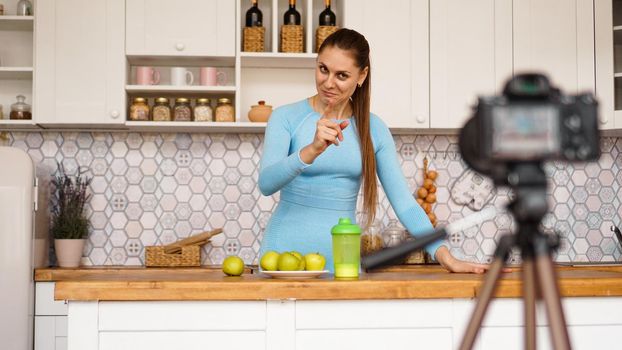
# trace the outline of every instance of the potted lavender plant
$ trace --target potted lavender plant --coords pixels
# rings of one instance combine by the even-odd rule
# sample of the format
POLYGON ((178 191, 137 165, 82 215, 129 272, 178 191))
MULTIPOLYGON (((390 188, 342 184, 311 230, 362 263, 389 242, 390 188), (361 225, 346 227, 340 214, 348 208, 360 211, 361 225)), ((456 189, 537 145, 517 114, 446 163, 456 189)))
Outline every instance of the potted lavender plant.
POLYGON ((60 267, 79 267, 86 238, 88 234, 89 221, 85 213, 85 205, 91 196, 86 192, 92 179, 82 175, 83 172, 79 172, 76 176, 72 177, 66 174, 63 166, 59 164, 57 175, 53 178, 52 183, 54 186, 54 194, 52 197, 52 233, 54 237, 55 249, 58 263, 60 267))

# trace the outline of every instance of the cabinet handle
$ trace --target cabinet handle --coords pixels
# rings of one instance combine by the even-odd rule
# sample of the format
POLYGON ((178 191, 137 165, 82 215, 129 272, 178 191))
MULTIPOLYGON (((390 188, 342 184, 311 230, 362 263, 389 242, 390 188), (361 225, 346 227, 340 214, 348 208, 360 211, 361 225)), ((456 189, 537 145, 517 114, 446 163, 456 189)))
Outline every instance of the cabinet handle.
POLYGON ((113 110, 110 112, 110 116, 114 119, 118 118, 120 114, 119 111, 115 110, 113 110))
POLYGON ((426 120, 425 116, 421 115, 417 115, 419 116, 416 116, 416 121, 419 123, 424 123, 426 120))
POLYGON ((185 45, 182 43, 177 43, 176 45, 176 49, 179 51, 183 51, 185 49, 185 45))

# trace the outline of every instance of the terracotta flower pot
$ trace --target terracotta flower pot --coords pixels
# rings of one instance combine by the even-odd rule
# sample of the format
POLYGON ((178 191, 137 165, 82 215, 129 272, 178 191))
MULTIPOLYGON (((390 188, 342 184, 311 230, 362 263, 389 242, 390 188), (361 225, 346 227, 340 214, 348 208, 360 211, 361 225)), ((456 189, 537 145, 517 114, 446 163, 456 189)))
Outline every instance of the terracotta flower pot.
POLYGON ((54 242, 58 265, 61 267, 79 267, 85 243, 85 239, 55 239, 54 242))
POLYGON ((272 112, 272 106, 269 105, 265 105, 265 101, 259 101, 257 105, 253 105, 250 110, 248 114, 248 119, 252 122, 267 122, 272 112))

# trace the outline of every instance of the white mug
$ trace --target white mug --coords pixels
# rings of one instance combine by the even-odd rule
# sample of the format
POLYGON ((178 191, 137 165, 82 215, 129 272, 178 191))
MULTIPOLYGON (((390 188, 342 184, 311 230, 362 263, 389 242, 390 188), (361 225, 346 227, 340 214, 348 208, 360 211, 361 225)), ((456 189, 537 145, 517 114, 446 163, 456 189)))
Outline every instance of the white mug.
POLYGON ((171 85, 179 86, 192 85, 194 80, 193 74, 184 67, 171 67, 171 85))

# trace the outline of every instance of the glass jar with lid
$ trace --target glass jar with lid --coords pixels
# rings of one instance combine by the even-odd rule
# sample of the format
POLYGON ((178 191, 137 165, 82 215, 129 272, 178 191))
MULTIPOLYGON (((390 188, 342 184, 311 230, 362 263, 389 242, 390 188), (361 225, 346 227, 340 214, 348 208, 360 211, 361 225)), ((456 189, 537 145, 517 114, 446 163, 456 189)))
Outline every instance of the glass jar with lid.
POLYGON ((211 106, 211 102, 209 98, 200 98, 196 100, 196 102, 193 111, 195 121, 213 121, 213 111, 211 106))
POLYGON ((10 118, 12 120, 31 120, 32 118, 31 110, 31 106, 25 102, 26 97, 22 95, 16 96, 17 102, 11 105, 10 118))
POLYGON ((215 122, 235 122, 235 116, 234 109, 229 98, 219 98, 217 106, 215 110, 215 122))
POLYGON ((189 99, 185 98, 177 98, 175 101, 175 105, 173 109, 173 121, 193 121, 192 112, 189 99))
POLYGON ((399 225, 397 219, 391 219, 388 225, 382 233, 384 241, 385 247, 391 247, 396 246, 403 242, 405 238, 405 229, 399 225))
POLYGON ((150 113, 150 109, 145 98, 139 97, 135 97, 130 107, 129 120, 132 121, 149 121, 150 113))
POLYGON ((382 236, 381 223, 379 220, 375 220, 371 225, 364 227, 361 237, 361 255, 364 256, 380 250, 384 247, 383 237, 382 236))
POLYGON ((152 109, 152 121, 172 121, 172 113, 171 108, 169 104, 169 99, 164 97, 156 98, 155 103, 152 109))

